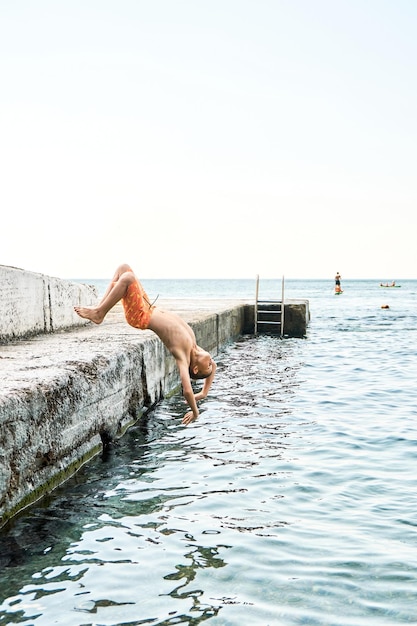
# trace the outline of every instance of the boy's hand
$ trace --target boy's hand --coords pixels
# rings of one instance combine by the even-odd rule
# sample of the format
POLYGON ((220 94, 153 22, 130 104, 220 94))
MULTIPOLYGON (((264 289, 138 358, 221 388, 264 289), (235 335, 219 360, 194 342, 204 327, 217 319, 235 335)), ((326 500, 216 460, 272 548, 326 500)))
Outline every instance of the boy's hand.
POLYGON ((193 411, 190 411, 186 413, 182 420, 182 424, 187 425, 188 425, 198 417, 196 415, 195 417, 193 411))

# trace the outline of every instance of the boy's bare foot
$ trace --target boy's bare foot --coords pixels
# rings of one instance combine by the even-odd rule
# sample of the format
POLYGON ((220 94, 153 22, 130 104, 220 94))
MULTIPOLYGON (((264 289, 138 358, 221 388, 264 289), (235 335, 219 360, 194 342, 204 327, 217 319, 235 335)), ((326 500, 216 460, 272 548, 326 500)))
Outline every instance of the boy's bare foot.
POLYGON ((74 307, 75 312, 81 317, 89 320, 95 323, 95 324, 99 324, 103 321, 104 317, 103 315, 99 313, 98 309, 93 307, 80 307, 76 306, 78 307, 74 307))

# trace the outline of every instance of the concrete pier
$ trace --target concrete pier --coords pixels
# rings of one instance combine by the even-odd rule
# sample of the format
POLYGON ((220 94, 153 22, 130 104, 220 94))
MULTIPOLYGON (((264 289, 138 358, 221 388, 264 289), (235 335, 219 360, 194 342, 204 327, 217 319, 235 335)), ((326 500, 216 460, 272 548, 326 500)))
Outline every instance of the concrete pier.
MULTIPOLYGON (((9 339, 0 346, 0 512, 2 525, 16 513, 61 483, 91 457, 101 451, 106 443, 119 436, 151 406, 178 388, 179 380, 174 359, 152 331, 139 331, 127 326, 120 303, 110 313, 100 327, 89 322, 80 327, 78 321, 72 329, 65 323, 65 330, 52 332, 26 330, 19 341, 9 339)), ((177 300, 161 301, 158 306, 176 311, 194 328, 198 344, 215 355, 227 344, 243 334, 253 332, 254 306, 249 302, 218 300, 193 302, 177 300)), ((285 305, 302 313, 304 332, 308 321, 308 303, 301 301, 285 305)), ((92 293, 82 290, 78 304, 88 304, 92 293)), ((72 288, 55 281, 65 293, 71 293, 72 288)), ((44 289, 45 281, 39 281, 37 285, 44 289)), ((299 329, 296 336, 304 334, 299 329)))

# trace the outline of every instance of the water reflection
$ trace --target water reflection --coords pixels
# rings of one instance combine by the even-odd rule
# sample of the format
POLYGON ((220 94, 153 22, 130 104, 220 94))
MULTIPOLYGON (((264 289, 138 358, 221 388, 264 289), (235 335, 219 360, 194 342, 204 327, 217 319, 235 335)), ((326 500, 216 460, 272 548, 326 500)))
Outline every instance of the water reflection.
POLYGON ((280 485, 285 476, 277 465, 288 445, 291 429, 285 420, 291 412, 290 399, 296 385, 299 364, 293 361, 294 343, 259 338, 253 345, 249 358, 247 338, 230 348, 220 359, 218 380, 198 422, 188 428, 181 427, 180 421, 184 408, 180 397, 171 398, 159 406, 115 444, 108 447, 102 458, 95 459, 52 495, 17 518, 1 535, 3 572, 1 576, 2 600, 0 623, 22 623, 51 624, 51 615, 60 615, 53 623, 81 624, 80 613, 94 614, 99 623, 197 623, 216 616, 224 605, 239 603, 238 597, 206 590, 207 571, 228 570, 228 555, 238 549, 243 535, 272 539, 287 522, 279 515, 280 485), (277 486, 271 490, 271 481, 277 486))
POLYGON ((219 373, 199 421, 185 429, 179 424, 185 407, 179 397, 166 400, 101 458, 97 458, 53 496, 24 513, 0 534, 2 558, 0 624, 80 625, 196 624, 212 619, 213 626, 277 624, 323 626, 391 626, 415 621, 417 562, 415 511, 416 401, 415 304, 401 300, 401 312, 381 313, 366 291, 366 302, 350 298, 348 312, 331 292, 322 316, 315 316, 306 341, 266 338, 244 339, 224 352, 219 363, 219 373))

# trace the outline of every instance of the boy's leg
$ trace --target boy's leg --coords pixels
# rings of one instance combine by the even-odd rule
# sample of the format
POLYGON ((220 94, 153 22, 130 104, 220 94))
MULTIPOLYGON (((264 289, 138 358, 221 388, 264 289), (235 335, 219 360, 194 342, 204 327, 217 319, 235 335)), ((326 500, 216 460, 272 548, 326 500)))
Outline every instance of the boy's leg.
POLYGON ((124 272, 118 277, 117 281, 113 282, 111 289, 109 290, 107 294, 100 303, 97 308, 102 315, 103 319, 107 313, 125 296, 128 288, 136 279, 133 271, 129 269, 130 270, 124 272))
POLYGON ((114 287, 116 282, 117 282, 122 274, 127 271, 132 271, 132 270, 128 264, 121 264, 116 270, 113 277, 106 290, 100 302, 100 306, 106 298, 114 287))
POLYGON ((136 280, 136 277, 130 267, 126 265, 121 265, 116 271, 112 281, 107 289, 103 298, 97 307, 74 307, 75 312, 81 317, 90 320, 97 324, 101 323, 107 314, 125 295, 130 284, 136 280))

